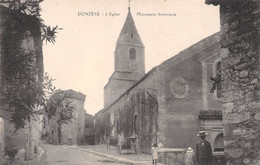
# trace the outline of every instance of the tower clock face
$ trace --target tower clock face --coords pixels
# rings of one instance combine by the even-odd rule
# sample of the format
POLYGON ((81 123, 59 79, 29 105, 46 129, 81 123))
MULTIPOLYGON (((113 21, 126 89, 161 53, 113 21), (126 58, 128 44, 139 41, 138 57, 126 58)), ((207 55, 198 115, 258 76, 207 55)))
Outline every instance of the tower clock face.
POLYGON ((178 78, 174 78, 169 85, 170 86, 170 90, 172 94, 175 98, 184 98, 188 95, 189 85, 188 83, 185 79, 181 77, 176 77, 178 78))

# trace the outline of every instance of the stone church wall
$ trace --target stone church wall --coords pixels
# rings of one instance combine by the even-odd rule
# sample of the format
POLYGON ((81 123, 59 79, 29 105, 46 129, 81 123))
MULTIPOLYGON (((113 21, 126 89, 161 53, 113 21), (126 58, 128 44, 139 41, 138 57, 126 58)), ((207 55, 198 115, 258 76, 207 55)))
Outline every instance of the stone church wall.
MULTIPOLYGON (((105 109, 107 107, 116 100, 128 89, 133 85, 134 85, 135 81, 127 80, 123 80, 119 78, 115 79, 112 78, 113 74, 111 77, 111 79, 108 83, 104 88, 104 101, 105 99, 104 105, 105 109)), ((116 74, 115 72, 114 74, 116 74)))
MULTIPOLYGON (((209 55, 219 47, 215 44, 219 42, 218 38, 218 34, 215 34, 195 44, 158 66, 158 96, 159 108, 158 121, 159 141, 163 143, 166 147, 175 148, 186 148, 190 146, 194 149, 197 139, 197 132, 201 129, 198 120, 199 111, 203 109, 203 80, 202 73, 203 71, 201 59, 209 55)), ((216 100, 208 98, 208 103, 216 102, 216 100)), ((221 106, 216 104, 215 108, 221 109, 221 106)), ((208 80, 210 78, 206 76, 208 80)))
POLYGON ((105 143, 105 136, 108 132, 112 137, 117 138, 117 134, 119 134, 125 139, 128 137, 132 136, 134 132, 137 134, 138 140, 137 150, 143 152, 149 153, 150 151, 152 141, 155 141, 156 131, 156 119, 157 109, 156 86, 156 68, 148 73, 145 77, 138 82, 125 93, 117 100, 113 103, 107 108, 102 110, 96 114, 96 124, 95 128, 96 132, 96 143, 105 143))

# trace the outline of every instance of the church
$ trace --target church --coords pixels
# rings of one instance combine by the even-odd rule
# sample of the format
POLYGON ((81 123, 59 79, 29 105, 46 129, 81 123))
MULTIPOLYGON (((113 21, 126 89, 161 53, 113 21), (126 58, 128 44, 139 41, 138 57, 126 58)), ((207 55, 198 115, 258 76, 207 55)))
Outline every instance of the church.
POLYGON ((151 153, 151 144, 160 142, 164 148, 177 148, 186 149, 189 147, 195 148, 196 141, 198 141, 197 134, 201 129, 208 133, 207 140, 211 142, 213 152, 215 156, 220 156, 224 154, 223 129, 221 107, 221 85, 217 85, 212 91, 212 78, 216 77, 220 70, 221 63, 220 58, 220 34, 216 33, 202 40, 186 49, 145 73, 145 47, 138 32, 129 7, 127 16, 117 41, 114 56, 115 61, 114 72, 109 79, 104 89, 104 108, 95 114, 95 138, 96 144, 105 143, 105 137, 108 133, 115 140, 119 134, 125 140, 136 135, 136 150, 140 153, 151 153))

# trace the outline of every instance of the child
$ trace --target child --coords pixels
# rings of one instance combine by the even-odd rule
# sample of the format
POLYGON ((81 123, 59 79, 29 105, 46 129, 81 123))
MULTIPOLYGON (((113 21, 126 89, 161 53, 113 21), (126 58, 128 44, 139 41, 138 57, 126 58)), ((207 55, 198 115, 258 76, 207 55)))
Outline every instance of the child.
POLYGON ((190 147, 188 147, 185 157, 185 165, 194 165, 195 163, 195 159, 193 149, 190 147))
POLYGON ((158 150, 157 145, 158 144, 154 143, 152 149, 151 147, 152 152, 152 155, 153 165, 157 165, 158 157, 158 150))
POLYGON ((118 141, 119 153, 121 156, 122 144, 122 138, 120 134, 118 134, 118 141))

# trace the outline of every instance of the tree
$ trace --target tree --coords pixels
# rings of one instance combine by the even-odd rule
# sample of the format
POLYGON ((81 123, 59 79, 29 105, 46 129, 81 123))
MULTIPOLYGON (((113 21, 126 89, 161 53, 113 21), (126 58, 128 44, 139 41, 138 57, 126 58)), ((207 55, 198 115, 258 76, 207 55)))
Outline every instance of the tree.
MULTIPOLYGON (((54 79, 50 77, 47 73, 45 73, 43 87, 44 97, 44 101, 42 102, 40 110, 35 113, 36 115, 40 115, 39 114, 44 116, 42 120, 43 128, 45 128, 48 120, 56 120, 58 125, 58 128, 61 129, 61 128, 64 124, 68 124, 75 118, 74 113, 74 108, 72 104, 73 101, 70 100, 71 96, 65 92, 61 90, 56 88, 53 84, 54 79)), ((45 139, 47 136, 47 134, 42 134, 42 138, 45 139)))
MULTIPOLYGON (((64 124, 68 124, 75 118, 74 113, 74 107, 72 106, 72 102, 70 99, 70 95, 68 95, 65 91, 57 90, 46 100, 46 103, 42 111, 45 117, 46 116, 48 121, 51 120, 57 122, 58 128, 58 134, 59 144, 61 141, 61 129, 64 124)), ((47 124, 47 123, 45 120, 43 128, 44 127, 45 128, 47 124)))
POLYGON ((3 117, 13 123, 16 129, 24 128, 24 126, 38 115, 43 113, 42 107, 46 104, 48 90, 52 90, 52 79, 48 77, 43 78, 43 75, 39 72, 39 67, 37 62, 38 58, 39 50, 35 49, 30 49, 30 44, 27 45, 28 49, 23 47, 23 42, 33 36, 38 37, 41 42, 46 41, 46 42, 55 43, 56 34, 59 29, 58 26, 52 28, 49 26, 44 25, 43 21, 40 17, 40 10, 39 3, 42 1, 36 2, 22 2, 19 0, 10 1, 9 7, 12 12, 8 13, 7 20, 4 26, 3 40, 1 60, 1 76, 0 99, 0 110, 8 113, 1 113, 3 117), (31 31, 27 31, 29 27, 31 31))
POLYGON ((64 91, 58 90, 54 92, 46 102, 43 109, 42 110, 45 116, 47 116, 47 119, 50 120, 56 118, 57 118, 57 122, 60 128, 63 124, 68 124, 72 121, 71 120, 75 118, 73 110, 74 110, 74 107, 72 106, 72 102, 74 102, 69 99, 70 97, 70 95, 66 94, 64 91))
POLYGON ((44 0, 32 1, 26 1, 22 2, 21 0, 12 0, 9 4, 9 8, 20 13, 22 13, 26 15, 33 16, 38 17, 36 18, 40 21, 41 27, 41 29, 42 41, 46 40, 46 45, 49 41, 51 43, 55 43, 56 36, 57 30, 62 30, 62 28, 58 28, 58 25, 54 27, 52 27, 45 25, 43 20, 40 17, 42 16, 40 15, 41 9, 39 5, 44 0))
POLYGON ((217 88, 217 87, 221 82, 222 81, 221 77, 221 73, 217 73, 215 77, 210 77, 210 79, 213 83, 212 82, 212 86, 210 90, 211 93, 215 93, 214 92, 217 88))

